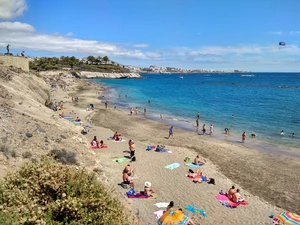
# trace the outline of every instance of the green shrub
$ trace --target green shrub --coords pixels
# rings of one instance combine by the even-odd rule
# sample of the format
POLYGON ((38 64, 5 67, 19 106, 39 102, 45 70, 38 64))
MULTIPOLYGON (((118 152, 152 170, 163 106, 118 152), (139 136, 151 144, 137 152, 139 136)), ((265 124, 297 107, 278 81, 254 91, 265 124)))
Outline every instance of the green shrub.
POLYGON ((38 163, 27 163, 16 172, 12 174, 7 175, 0 184, 0 221, 1 225, 10 224, 43 224, 58 225, 67 224, 71 225, 88 224, 111 225, 130 225, 124 213, 120 202, 109 195, 109 191, 100 183, 98 182, 94 173, 88 173, 83 170, 77 170, 72 167, 60 164, 48 159, 43 159, 38 163))

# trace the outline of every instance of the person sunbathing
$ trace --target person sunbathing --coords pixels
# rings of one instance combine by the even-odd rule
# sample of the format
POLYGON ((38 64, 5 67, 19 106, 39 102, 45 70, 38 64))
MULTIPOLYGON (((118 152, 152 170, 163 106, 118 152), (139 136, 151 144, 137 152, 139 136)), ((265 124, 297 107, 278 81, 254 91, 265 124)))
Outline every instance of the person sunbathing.
POLYGON ((193 164, 197 165, 201 165, 206 164, 200 160, 200 156, 198 154, 194 160, 193 164))
POLYGON ((197 177, 201 177, 202 176, 202 172, 198 169, 197 171, 192 173, 188 174, 188 177, 193 178, 197 177))
POLYGON ((233 199, 233 195, 236 193, 235 188, 235 186, 232 186, 229 190, 227 194, 227 196, 229 199, 233 199))
POLYGON ((81 134, 85 135, 85 134, 89 133, 88 132, 85 125, 83 125, 81 129, 81 134))
POLYGON ((127 170, 132 176, 134 172, 133 169, 133 167, 132 169, 129 163, 124 169, 123 171, 127 170))
POLYGON ((151 182, 147 181, 145 183, 144 191, 144 195, 148 197, 152 197, 152 193, 154 193, 154 191, 151 185, 151 182))
POLYGON ((102 148, 105 146, 103 140, 101 140, 99 144, 99 147, 102 148))
POLYGON ((123 183, 126 184, 130 185, 131 188, 134 189, 134 183, 132 179, 131 180, 130 175, 131 175, 128 170, 124 170, 123 173, 123 183))
POLYGON ((60 118, 64 117, 64 112, 60 112, 59 115, 60 118))
POLYGON ((98 141, 96 136, 94 136, 93 140, 91 142, 92 147, 97 148, 99 148, 99 141, 98 141))
POLYGON ((119 141, 123 138, 119 137, 122 135, 120 134, 118 134, 117 131, 116 131, 113 136, 113 138, 115 141, 119 141))
POLYGON ((237 189, 233 196, 233 199, 232 199, 235 203, 239 203, 244 201, 243 197, 241 196, 240 191, 241 190, 237 189))
POLYGON ((79 117, 76 117, 75 121, 78 122, 82 121, 80 120, 79 117))

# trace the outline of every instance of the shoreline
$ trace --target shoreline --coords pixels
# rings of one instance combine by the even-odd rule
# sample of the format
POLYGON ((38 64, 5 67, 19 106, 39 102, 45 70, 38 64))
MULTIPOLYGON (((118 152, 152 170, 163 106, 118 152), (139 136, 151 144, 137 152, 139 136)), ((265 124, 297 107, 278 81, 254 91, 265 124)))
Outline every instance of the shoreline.
MULTIPOLYGON (((209 123, 206 123, 206 121, 201 120, 201 122, 207 124, 207 130, 205 136, 209 136, 210 138, 223 141, 240 146, 241 145, 248 149, 254 149, 263 153, 271 154, 277 156, 281 156, 291 158, 295 158, 300 159, 300 148, 296 148, 293 146, 288 146, 281 144, 277 143, 273 143, 265 139, 260 139, 260 137, 252 138, 249 133, 245 143, 243 144, 241 140, 241 135, 236 133, 235 131, 231 131, 230 135, 225 135, 224 131, 218 127, 214 127, 213 135, 209 135, 209 123)), ((174 125, 180 128, 190 132, 197 133, 197 127, 193 123, 190 118, 186 119, 181 117, 175 117, 171 115, 163 115, 163 120, 160 120, 159 115, 159 110, 157 113, 147 112, 146 118, 155 121, 161 121, 169 125, 174 125)), ((103 103, 107 100, 100 97, 103 96, 110 95, 111 91, 115 91, 114 87, 107 85, 101 85, 106 87, 105 89, 97 99, 103 103)), ((112 106, 115 105, 126 113, 128 112, 130 107, 126 103, 122 104, 119 102, 110 102, 108 98, 108 104, 112 106)), ((198 126, 198 134, 202 137, 202 126, 198 126)), ((139 116, 143 117, 143 110, 144 109, 140 108, 139 116)), ((99 84, 98 82, 94 84, 99 84)))
MULTIPOLYGON (((295 187, 299 184, 299 161, 276 157, 238 146, 218 140, 213 140, 209 137, 203 137, 175 127, 175 139, 165 139, 169 126, 158 121, 152 121, 142 117, 130 116, 125 112, 119 109, 115 110, 109 105, 108 109, 104 110, 104 104, 99 101, 94 89, 88 85, 89 81, 84 81, 80 90, 70 93, 65 93, 70 96, 77 95, 79 100, 74 109, 78 110, 86 107, 89 103, 93 102, 97 111, 93 111, 92 128, 86 138, 91 139, 95 134, 107 144, 110 148, 97 150, 95 152, 102 169, 108 178, 108 182, 117 192, 117 196, 132 206, 132 210, 144 224, 155 224, 156 222, 153 212, 160 209, 152 205, 158 202, 166 202, 174 200, 176 207, 184 207, 189 204, 205 210, 210 218, 204 219, 196 215, 196 224, 253 224, 254 217, 258 224, 265 224, 270 222, 268 215, 272 213, 278 213, 284 210, 274 206, 279 205, 295 213, 299 212, 298 194, 295 187), (139 179, 135 181, 136 190, 142 189, 145 181, 150 180, 159 198, 150 200, 129 199, 125 196, 126 190, 117 185, 121 180, 122 170, 126 164, 119 164, 111 161, 115 158, 120 158, 127 154, 122 152, 128 149, 127 140, 135 139, 137 162, 131 163, 139 179), (216 185, 202 184, 195 184, 187 180, 185 176, 189 167, 185 166, 183 160, 186 157, 194 158, 198 152, 208 163, 200 168, 207 176, 216 178, 216 185), (213 197, 222 189, 226 190, 233 184, 242 189, 242 193, 250 204, 232 210, 223 206, 213 197), (149 152, 145 150, 146 146, 152 144, 163 144, 174 153, 173 154, 149 152), (116 143, 106 140, 114 131, 118 131, 126 141, 122 143, 116 143), (166 170, 164 166, 176 162, 182 165, 174 170, 166 170), (275 165, 281 165, 284 171, 278 171, 275 165), (274 180, 271 175, 277 174, 280 181, 274 180), (257 197, 249 193, 258 193, 257 197)), ((90 112, 86 117, 85 122, 91 118, 90 112)))

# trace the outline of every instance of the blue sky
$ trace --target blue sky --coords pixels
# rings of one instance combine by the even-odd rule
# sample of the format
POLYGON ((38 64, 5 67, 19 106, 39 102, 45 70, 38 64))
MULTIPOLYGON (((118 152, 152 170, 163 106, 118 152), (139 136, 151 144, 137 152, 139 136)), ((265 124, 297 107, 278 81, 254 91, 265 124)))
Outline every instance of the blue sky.
POLYGON ((88 0, 84 1, 74 0, 53 0, 49 1, 33 0, 0 0, 0 47, 5 53, 5 47, 9 42, 13 54, 24 50, 28 56, 50 56, 73 55, 80 57, 91 55, 98 56, 106 56, 121 63, 139 66, 155 65, 187 68, 222 69, 226 70, 241 69, 252 71, 300 71, 300 0, 216 0, 212 1, 190 0, 88 0), (287 42, 285 47, 279 47, 279 41, 287 42))

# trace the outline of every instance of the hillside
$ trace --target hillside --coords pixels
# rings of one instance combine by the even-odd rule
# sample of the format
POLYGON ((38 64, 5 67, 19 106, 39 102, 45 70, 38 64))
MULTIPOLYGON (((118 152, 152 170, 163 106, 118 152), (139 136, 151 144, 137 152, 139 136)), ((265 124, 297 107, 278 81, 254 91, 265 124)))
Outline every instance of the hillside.
MULTIPOLYGON (((111 224, 127 224, 127 214, 123 212, 122 205, 118 200, 111 197, 113 193, 108 186, 108 179, 102 171, 100 160, 94 157, 94 152, 90 149, 89 142, 79 131, 80 127, 67 120, 58 117, 58 113, 45 106, 50 100, 53 91, 41 76, 25 72, 18 68, 0 66, 0 188, 1 197, 0 202, 0 224, 63 224, 59 222, 67 221, 71 224, 86 224, 88 219, 90 224, 98 224, 106 219, 110 220, 111 224), (45 158, 53 158, 50 164, 40 159, 45 158), (78 177, 79 186, 76 182, 72 183, 73 177, 78 177), (98 208, 92 210, 89 202, 93 202, 93 206, 98 208), (74 188, 74 192, 70 192, 70 188, 74 188), (90 188, 82 189, 85 185, 90 188), (17 171, 15 175, 8 175, 17 171), (66 195, 62 190, 66 189, 66 195), (63 173, 65 178, 60 177, 63 173), (88 193, 79 195, 84 192, 88 193)), ((51 79, 51 82, 59 83, 64 82, 60 76, 51 79)), ((54 100, 56 101, 70 102, 69 97, 54 100)), ((69 90, 75 90, 71 80, 69 90)))

